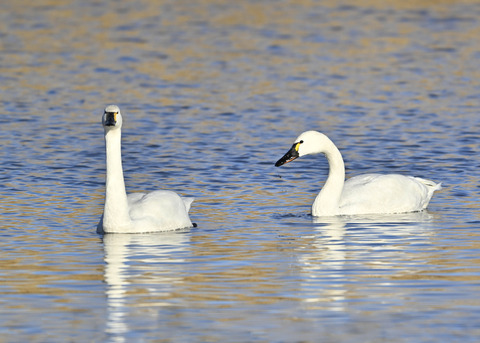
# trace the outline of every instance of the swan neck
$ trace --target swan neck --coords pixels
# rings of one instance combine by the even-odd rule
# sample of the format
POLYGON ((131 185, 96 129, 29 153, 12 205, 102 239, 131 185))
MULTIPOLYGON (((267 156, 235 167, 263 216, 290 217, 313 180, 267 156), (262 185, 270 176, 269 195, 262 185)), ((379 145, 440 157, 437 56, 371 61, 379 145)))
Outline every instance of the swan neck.
POLYGON ((111 130, 105 133, 106 153, 106 184, 105 197, 104 220, 103 219, 104 226, 122 226, 130 222, 130 219, 128 213, 128 205, 123 173, 121 154, 121 133, 120 128, 116 130, 111 130))
POLYGON ((314 216, 323 215, 334 215, 339 213, 339 204, 345 180, 345 168, 343 159, 340 152, 333 142, 328 139, 323 152, 329 164, 329 172, 328 177, 322 189, 314 201, 312 208, 312 213, 314 216))

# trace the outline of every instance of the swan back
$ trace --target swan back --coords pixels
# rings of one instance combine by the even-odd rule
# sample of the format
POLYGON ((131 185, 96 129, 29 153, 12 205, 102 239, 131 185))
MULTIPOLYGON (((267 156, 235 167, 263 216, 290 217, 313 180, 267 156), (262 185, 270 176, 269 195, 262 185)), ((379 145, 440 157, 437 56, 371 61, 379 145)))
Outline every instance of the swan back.
POLYGON ((132 226, 129 232, 141 232, 164 231, 186 228, 192 226, 188 213, 190 205, 194 198, 189 198, 188 208, 183 198, 174 192, 166 190, 159 190, 148 193, 133 193, 128 195, 129 215, 132 221, 132 226))
MULTIPOLYGON (((349 179, 345 182, 340 199, 338 210, 338 214, 364 214, 387 213, 402 213, 422 211, 427 207, 435 191, 441 188, 441 184, 437 184, 432 181, 410 176, 395 174, 363 174, 349 179)), ((320 211, 320 209, 316 209, 313 211, 320 211)))

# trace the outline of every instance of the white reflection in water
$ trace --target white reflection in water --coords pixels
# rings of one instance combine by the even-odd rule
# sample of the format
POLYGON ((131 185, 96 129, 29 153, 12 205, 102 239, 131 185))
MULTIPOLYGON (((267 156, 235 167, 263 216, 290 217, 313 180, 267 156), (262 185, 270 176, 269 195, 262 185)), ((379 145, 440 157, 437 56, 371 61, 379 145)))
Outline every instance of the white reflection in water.
MULTIPOLYGON (((104 258, 105 262, 104 278, 108 286, 106 292, 108 304, 108 317, 106 327, 106 332, 113 342, 126 342, 129 331, 129 294, 132 298, 136 289, 147 290, 147 297, 159 296, 164 297, 168 296, 180 278, 170 273, 171 266, 162 268, 162 264, 166 263, 180 265, 184 260, 179 256, 185 249, 185 245, 189 240, 189 235, 182 231, 164 233, 140 234, 106 234, 103 238, 105 254, 104 258)), ((135 306, 143 306, 142 302, 135 295, 135 306)), ((159 305, 158 301, 155 305, 148 301, 148 306, 159 305)))
POLYGON ((401 214, 349 216, 319 217, 313 217, 314 233, 311 238, 312 253, 301 256, 300 260, 303 270, 308 277, 303 279, 303 287, 310 296, 304 299, 304 303, 320 303, 333 311, 347 311, 348 298, 355 298, 362 297, 362 286, 351 285, 352 278, 359 281, 366 282, 361 270, 370 270, 368 277, 377 273, 376 266, 389 265, 392 275, 386 276, 389 280, 395 272, 402 273, 406 270, 395 265, 398 260, 408 260, 415 257, 410 255, 409 246, 410 240, 414 240, 417 244, 421 241, 429 243, 434 216, 427 211, 401 214), (326 285, 319 294, 312 294, 312 281, 321 277, 327 278, 326 285), (352 275, 352 271, 356 271, 359 275, 352 275), (359 245, 365 249, 358 249, 359 245), (391 254, 396 255, 393 260, 391 254))

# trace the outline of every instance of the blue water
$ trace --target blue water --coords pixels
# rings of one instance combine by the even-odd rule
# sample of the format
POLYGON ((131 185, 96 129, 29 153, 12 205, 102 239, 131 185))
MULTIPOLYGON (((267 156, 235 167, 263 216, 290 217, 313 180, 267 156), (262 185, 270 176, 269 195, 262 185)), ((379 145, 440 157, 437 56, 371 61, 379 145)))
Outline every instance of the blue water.
POLYGON ((357 2, 202 1, 192 2, 146 1, 89 2, 74 0, 60 4, 44 0, 35 3, 5 2, 0 3, 0 235, 0 333, 2 342, 415 342, 476 342, 480 340, 480 223, 479 196, 480 8, 475 1, 441 2, 361 1, 357 2), (306 157, 278 169, 273 166, 302 130, 321 130, 335 142, 344 156, 348 177, 368 172, 399 173, 418 176, 444 183, 424 213, 382 216, 360 216, 319 219, 309 216, 311 204, 327 176, 327 161, 321 156, 306 157), (167 189, 195 198, 190 214, 199 227, 172 232, 140 235, 96 235, 95 228, 103 209, 105 156, 101 115, 106 104, 119 104, 124 117, 122 152, 128 192, 167 189))

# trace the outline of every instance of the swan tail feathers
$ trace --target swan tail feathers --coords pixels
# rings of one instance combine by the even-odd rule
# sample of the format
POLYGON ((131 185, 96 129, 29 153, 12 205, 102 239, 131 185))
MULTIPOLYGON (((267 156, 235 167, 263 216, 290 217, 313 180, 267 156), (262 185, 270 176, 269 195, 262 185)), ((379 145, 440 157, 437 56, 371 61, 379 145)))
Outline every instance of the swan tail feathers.
POLYGON ((434 191, 439 190, 443 189, 442 188, 442 183, 441 182, 437 184, 436 184, 434 188, 434 191))
POLYGON ((432 192, 442 189, 442 183, 436 183, 433 181, 421 178, 415 177, 416 181, 417 180, 432 190, 432 192))
POLYGON ((187 212, 189 212, 190 211, 191 205, 193 202, 195 198, 191 197, 182 197, 182 199, 185 205, 187 212))

